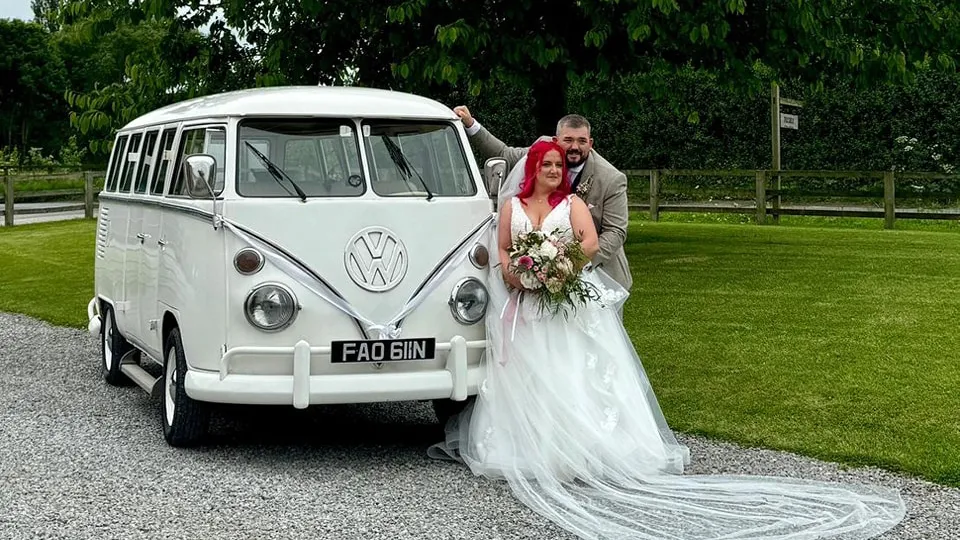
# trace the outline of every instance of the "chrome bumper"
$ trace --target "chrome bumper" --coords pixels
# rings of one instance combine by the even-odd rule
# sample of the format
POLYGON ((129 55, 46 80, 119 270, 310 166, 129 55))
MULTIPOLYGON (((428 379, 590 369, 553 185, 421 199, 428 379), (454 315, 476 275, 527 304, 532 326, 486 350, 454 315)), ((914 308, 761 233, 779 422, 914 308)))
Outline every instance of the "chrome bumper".
POLYGON ((331 346, 312 346, 303 339, 290 347, 237 347, 227 350, 220 359, 219 373, 189 370, 184 380, 185 390, 191 398, 203 401, 244 404, 292 404, 295 408, 302 409, 315 404, 374 402, 447 398, 460 401, 476 393, 484 372, 483 362, 474 366, 467 366, 467 352, 471 349, 486 349, 486 340, 468 341, 457 335, 449 342, 436 344, 436 352, 449 351, 444 369, 395 373, 332 374, 310 375, 311 356, 331 354, 331 346), (240 354, 292 355, 293 375, 260 375, 230 374, 230 360, 240 354))

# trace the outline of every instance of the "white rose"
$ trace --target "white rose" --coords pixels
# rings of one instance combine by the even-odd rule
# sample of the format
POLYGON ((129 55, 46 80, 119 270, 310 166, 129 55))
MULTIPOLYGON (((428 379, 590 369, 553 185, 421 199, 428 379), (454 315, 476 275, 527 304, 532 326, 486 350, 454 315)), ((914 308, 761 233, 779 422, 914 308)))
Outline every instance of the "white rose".
POLYGON ((534 290, 540 288, 542 284, 539 281, 534 274, 530 273, 524 273, 520 275, 520 281, 523 286, 528 289, 534 290))
POLYGON ((545 240, 539 247, 539 254, 547 260, 553 260, 559 253, 557 248, 551 243, 545 240))

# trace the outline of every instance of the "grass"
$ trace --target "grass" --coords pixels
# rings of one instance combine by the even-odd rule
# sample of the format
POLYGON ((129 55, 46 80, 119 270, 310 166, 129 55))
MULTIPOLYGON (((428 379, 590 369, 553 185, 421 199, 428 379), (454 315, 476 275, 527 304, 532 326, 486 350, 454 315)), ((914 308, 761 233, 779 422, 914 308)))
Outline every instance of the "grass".
POLYGON ((633 222, 627 247, 636 283, 625 313, 626 323, 671 425, 680 431, 798 453, 854 465, 875 465, 960 487, 960 369, 958 365, 960 301, 960 236, 946 233, 687 223, 633 222))
POLYGON ((87 323, 86 306, 93 294, 94 272, 94 248, 96 219, 80 219, 67 221, 18 225, 11 227, 0 227, 0 296, 0 311, 20 313, 48 321, 57 325, 85 328, 87 323))
MULTIPOLYGON (((636 282, 625 312, 626 323, 671 425, 677 430, 752 445, 774 448, 854 465, 875 465, 960 487, 960 331, 960 237, 956 223, 932 222, 932 230, 882 230, 882 220, 836 220, 832 218, 785 218, 781 226, 760 226, 715 221, 739 216, 663 214, 657 224, 637 215, 632 223, 627 248, 636 282)), ((25 313, 63 326, 86 327, 85 306, 92 294, 95 221, 83 220, 0 228, 0 311, 25 313)))

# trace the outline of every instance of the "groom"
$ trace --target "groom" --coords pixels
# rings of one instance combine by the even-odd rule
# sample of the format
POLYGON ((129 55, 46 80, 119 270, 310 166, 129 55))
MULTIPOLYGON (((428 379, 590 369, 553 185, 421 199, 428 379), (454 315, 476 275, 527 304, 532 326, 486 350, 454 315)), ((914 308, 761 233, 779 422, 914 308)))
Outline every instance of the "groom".
MULTIPOLYGON (((628 223, 628 205, 626 187, 626 176, 592 149, 593 143, 590 132, 590 125, 586 118, 572 114, 563 117, 558 123, 556 134, 552 139, 565 150, 568 172, 572 190, 587 204, 598 232, 600 249, 592 262, 630 292, 633 282, 624 248, 628 223)), ((511 170, 527 152, 527 148, 509 147, 492 135, 475 120, 466 106, 457 106, 453 110, 462 120, 472 144, 484 158, 501 157, 507 160, 507 171, 511 170)), ((538 140, 550 140, 549 136, 543 136, 538 140)))

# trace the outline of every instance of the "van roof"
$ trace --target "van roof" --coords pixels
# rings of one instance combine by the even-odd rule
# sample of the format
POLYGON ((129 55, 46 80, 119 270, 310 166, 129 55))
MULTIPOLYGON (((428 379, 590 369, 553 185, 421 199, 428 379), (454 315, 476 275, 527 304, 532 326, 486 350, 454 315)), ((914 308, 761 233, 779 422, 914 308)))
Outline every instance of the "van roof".
POLYGON ((205 96, 179 102, 155 110, 130 121, 121 130, 135 129, 145 126, 208 117, 277 115, 356 117, 414 118, 456 120, 456 116, 451 109, 432 99, 407 93, 382 89, 336 86, 286 86, 247 89, 205 96))

